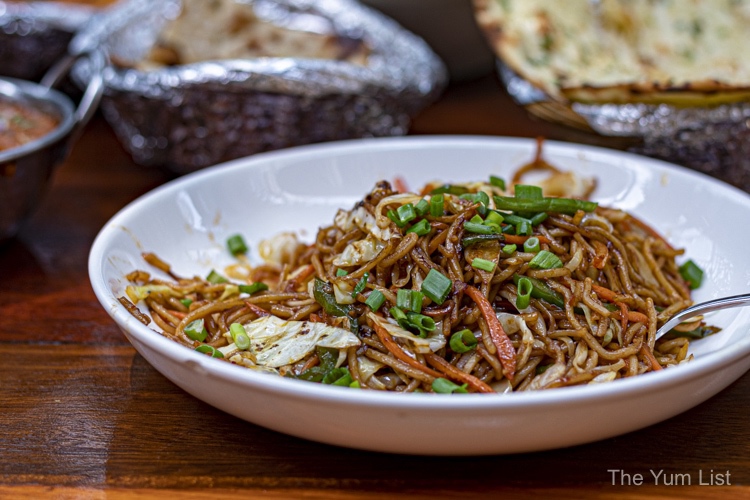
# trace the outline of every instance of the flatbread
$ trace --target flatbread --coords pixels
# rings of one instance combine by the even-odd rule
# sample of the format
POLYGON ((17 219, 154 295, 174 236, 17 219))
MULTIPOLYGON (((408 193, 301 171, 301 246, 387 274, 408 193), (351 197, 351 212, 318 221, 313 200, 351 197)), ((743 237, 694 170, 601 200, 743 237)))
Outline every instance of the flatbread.
POLYGON ((473 0, 477 20, 497 55, 509 68, 556 100, 568 102, 611 103, 641 102, 686 105, 703 105, 748 100, 750 96, 750 0, 473 0))

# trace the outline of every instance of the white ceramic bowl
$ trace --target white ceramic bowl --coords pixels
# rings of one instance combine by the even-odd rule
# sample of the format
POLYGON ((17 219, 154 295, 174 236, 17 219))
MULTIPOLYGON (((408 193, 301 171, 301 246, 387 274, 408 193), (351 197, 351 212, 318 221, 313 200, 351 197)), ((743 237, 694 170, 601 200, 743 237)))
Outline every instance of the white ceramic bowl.
MULTIPOLYGON (((238 160, 177 179, 132 202, 109 221, 95 240, 89 258, 90 279, 97 297, 139 353, 161 373, 193 396, 250 422, 310 440, 363 449, 412 454, 471 455, 535 451, 585 443, 636 430, 674 416, 710 398, 750 369, 750 309, 719 312, 709 320, 725 328, 720 334, 693 343, 694 361, 682 366, 611 383, 501 396, 471 395, 396 394, 338 388, 256 373, 200 354, 164 338, 133 318, 116 300, 126 286, 125 273, 147 267, 140 254, 151 250, 170 263, 177 274, 204 274, 231 262, 222 245, 227 236, 240 231, 253 249, 259 240, 283 230, 301 231, 307 240, 342 207, 348 208, 370 190, 376 181, 400 176, 415 190, 428 180, 456 181, 488 178, 489 174, 506 176, 533 156, 534 141, 521 139, 436 136, 348 141, 289 149, 238 160)), ((577 145, 548 142, 544 156, 555 165, 599 178, 594 198, 602 204, 628 209, 654 226, 706 270, 706 280, 695 296, 699 300, 746 292, 750 289, 750 270, 746 258, 747 237, 737 230, 737 222, 750 220, 750 196, 704 176, 661 162, 623 153, 577 145)))

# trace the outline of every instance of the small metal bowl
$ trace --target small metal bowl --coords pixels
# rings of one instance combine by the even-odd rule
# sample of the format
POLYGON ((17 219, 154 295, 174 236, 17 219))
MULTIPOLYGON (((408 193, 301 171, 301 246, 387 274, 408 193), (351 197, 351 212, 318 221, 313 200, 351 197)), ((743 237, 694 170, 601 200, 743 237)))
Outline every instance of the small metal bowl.
POLYGON ((31 107, 58 119, 58 126, 47 134, 25 144, 0 152, 0 243, 15 236, 25 222, 33 212, 43 197, 55 168, 66 158, 71 146, 96 109, 101 96, 102 82, 100 77, 93 78, 76 109, 69 96, 51 88, 61 80, 76 58, 72 57, 62 60, 58 65, 54 66, 39 84, 24 80, 4 77, 0 78, 0 96, 7 100, 31 107))

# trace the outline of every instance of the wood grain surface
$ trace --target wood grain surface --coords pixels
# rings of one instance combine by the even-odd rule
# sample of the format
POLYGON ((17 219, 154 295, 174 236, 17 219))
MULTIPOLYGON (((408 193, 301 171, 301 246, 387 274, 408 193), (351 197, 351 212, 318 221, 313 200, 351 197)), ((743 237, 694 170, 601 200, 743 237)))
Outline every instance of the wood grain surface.
MULTIPOLYGON (((88 283, 87 264, 88 250, 101 226, 128 202, 171 179, 165 172, 135 165, 119 145, 108 124, 98 115, 89 125, 68 161, 58 170, 42 205, 19 236, 0 248, 0 498, 301 498, 364 499, 387 498, 704 498, 716 496, 750 497, 750 374, 743 377, 711 400, 670 420, 624 436, 562 450, 505 456, 445 458, 390 455, 340 448, 289 437, 237 419, 191 397, 159 374, 132 348, 97 301, 88 283)), ((535 136, 597 144, 600 139, 532 120, 506 96, 493 76, 451 87, 441 99, 415 119, 412 134, 463 134, 535 136)))

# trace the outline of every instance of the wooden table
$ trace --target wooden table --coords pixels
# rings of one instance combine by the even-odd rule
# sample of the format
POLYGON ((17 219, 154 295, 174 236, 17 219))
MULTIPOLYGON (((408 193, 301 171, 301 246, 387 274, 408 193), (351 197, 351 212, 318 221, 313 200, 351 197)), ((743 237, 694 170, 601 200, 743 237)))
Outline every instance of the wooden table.
MULTIPOLYGON (((153 497, 178 493, 183 498, 269 497, 274 498, 455 498, 518 496, 546 498, 704 497, 719 493, 750 496, 750 374, 709 401, 677 417, 644 430, 597 443, 548 452, 495 457, 455 458, 396 456, 326 446, 279 434, 232 417, 190 396, 165 379, 134 351, 93 295, 87 276, 87 254, 96 233, 115 212, 133 199, 170 179, 165 173, 135 165, 119 145, 107 123, 96 117, 56 176, 46 199, 20 235, 0 250, 0 498, 153 497), (661 472, 678 484, 692 482, 690 487, 657 485, 653 475, 661 472), (722 479, 732 487, 701 486, 701 481, 722 479)), ((413 134, 448 133, 547 137, 575 141, 596 141, 583 135, 532 120, 512 104, 493 76, 452 86, 441 99, 415 120, 413 134)))

